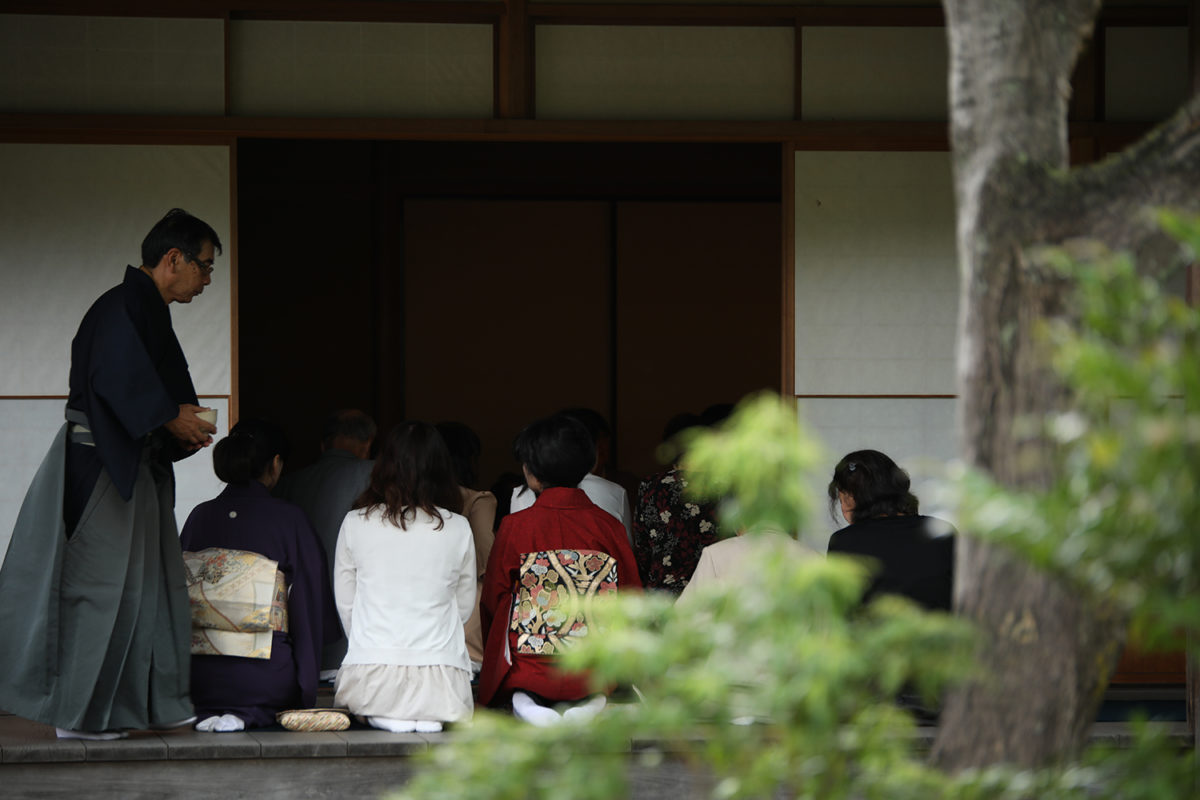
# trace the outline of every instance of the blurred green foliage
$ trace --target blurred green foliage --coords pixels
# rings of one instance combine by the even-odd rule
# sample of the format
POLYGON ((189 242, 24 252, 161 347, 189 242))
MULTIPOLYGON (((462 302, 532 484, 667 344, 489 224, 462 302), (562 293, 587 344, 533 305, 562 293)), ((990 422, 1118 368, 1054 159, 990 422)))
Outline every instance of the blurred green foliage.
POLYGON ((684 433, 685 449, 682 465, 689 479, 689 491, 699 498, 719 501, 720 529, 730 535, 736 531, 776 531, 794 534, 806 523, 814 505, 806 478, 814 470, 827 469, 819 443, 798 423, 797 411, 774 394, 765 393, 745 399, 735 410, 726 424, 713 430, 692 429, 684 433))
POLYGON ((893 701, 902 689, 916 690, 932 701, 946 681, 968 674, 972 640, 964 623, 941 614, 925 614, 900 598, 885 598, 862 609, 863 567, 847 560, 800 556, 757 531, 797 532, 813 501, 804 492, 806 472, 818 466, 819 448, 799 426, 795 409, 775 396, 763 395, 744 402, 722 429, 695 435, 687 444, 686 466, 692 493, 721 501, 722 527, 761 539, 754 570, 737 583, 699 586, 678 606, 667 594, 625 595, 599 608, 595 622, 600 634, 563 654, 564 667, 589 670, 596 686, 636 687, 638 701, 614 703, 591 722, 536 728, 495 713, 479 713, 474 724, 456 731, 450 744, 433 749, 432 759, 398 797, 423 798, 610 800, 627 795, 627 767, 632 763, 655 764, 667 757, 700 767, 715 797, 768 797, 779 791, 790 797, 830 800, 854 797, 937 797, 947 781, 913 752, 915 720, 893 701))
POLYGON ((715 797, 769 797, 779 790, 798 798, 898 797, 884 788, 902 783, 913 797, 937 796, 946 780, 913 753, 915 722, 891 700, 908 684, 932 694, 938 686, 966 671, 972 644, 963 624, 947 616, 922 613, 900 599, 888 598, 858 613, 863 577, 858 566, 842 559, 802 558, 764 543, 765 553, 754 579, 733 589, 706 585, 679 607, 665 595, 629 596, 603 606, 599 622, 604 634, 565 653, 564 666, 590 670, 597 685, 636 685, 640 701, 613 703, 595 719, 540 729, 490 711, 478 714, 473 725, 456 730, 451 743, 438 747, 399 798, 611 800, 628 795, 626 769, 631 763, 656 764, 669 757, 706 769, 715 797))
MULTIPOLYGON (((430 751, 415 777, 395 798, 494 800, 610 800, 627 796, 630 765, 655 766, 667 758, 695 766, 717 798, 757 797, 994 800, 1194 797, 1195 759, 1153 726, 1139 725, 1131 747, 1091 749, 1082 763, 1034 773, 999 767, 948 775, 930 768, 915 748, 915 721, 892 701, 902 689, 915 689, 930 699, 947 683, 971 675, 972 636, 963 622, 888 597, 860 606, 864 577, 858 564, 774 549, 740 583, 703 585, 681 605, 659 595, 626 595, 597 607, 596 636, 563 654, 564 667, 590 670, 595 686, 635 687, 639 700, 613 703, 595 719, 539 728, 487 711, 430 751)), ((1200 435, 1200 317, 1117 254, 1083 265, 1059 253, 1055 263, 1078 285, 1079 326, 1060 323, 1045 328, 1057 368, 1079 399, 1071 411, 1043 422, 1060 447, 1059 480, 1042 493, 1012 493, 976 474, 960 475, 960 528, 1012 547, 1096 597, 1119 603, 1147 632, 1176 633, 1200 623, 1200 465, 1196 445, 1200 435)), ((799 427, 795 410, 777 398, 761 396, 744 404, 723 428, 688 440, 685 463, 692 491, 720 502, 723 530, 797 532, 812 505, 804 475, 821 465, 817 446, 799 427)), ((1164 227, 1200 254, 1200 223, 1164 214, 1164 227)))

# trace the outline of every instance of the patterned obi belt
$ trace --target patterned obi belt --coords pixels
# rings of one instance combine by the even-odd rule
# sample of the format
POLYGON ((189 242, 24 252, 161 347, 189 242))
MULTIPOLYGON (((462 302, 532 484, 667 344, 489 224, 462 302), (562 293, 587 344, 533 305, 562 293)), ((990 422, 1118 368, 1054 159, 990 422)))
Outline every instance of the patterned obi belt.
POLYGON ((616 591, 618 582, 617 563, 611 555, 600 551, 559 549, 522 554, 510 623, 510 631, 516 634, 516 652, 528 655, 552 655, 575 641, 588 635, 592 601, 597 596, 616 591))
POLYGON ((270 659, 273 631, 288 631, 287 587, 277 562, 254 552, 222 548, 207 548, 200 552, 183 552, 192 620, 191 652, 195 654, 236 656, 261 659, 270 659))

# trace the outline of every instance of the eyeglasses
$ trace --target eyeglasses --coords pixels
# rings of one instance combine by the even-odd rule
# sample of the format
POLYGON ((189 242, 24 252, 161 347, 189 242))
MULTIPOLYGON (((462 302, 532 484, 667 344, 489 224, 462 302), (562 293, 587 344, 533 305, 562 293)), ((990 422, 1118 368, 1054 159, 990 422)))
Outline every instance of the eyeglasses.
POLYGON ((195 264, 205 276, 211 275, 214 270, 214 266, 211 260, 206 263, 199 260, 196 256, 189 255, 185 254, 188 262, 195 264))

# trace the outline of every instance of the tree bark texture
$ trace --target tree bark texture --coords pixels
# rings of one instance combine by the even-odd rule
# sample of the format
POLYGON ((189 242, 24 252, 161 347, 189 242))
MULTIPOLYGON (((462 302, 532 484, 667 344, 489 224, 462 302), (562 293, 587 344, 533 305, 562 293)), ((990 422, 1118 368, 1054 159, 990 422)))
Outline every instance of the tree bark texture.
MULTIPOLYGON (((1072 398, 1053 372, 1036 334, 1040 321, 1069 318, 1068 280, 1042 267, 1037 256, 1041 248, 1087 237, 1136 254, 1153 270, 1179 263, 1181 250, 1158 231, 1149 209, 1162 204, 1199 209, 1200 143, 1197 100, 1125 153, 1094 166, 1068 169, 1067 114, 1071 71, 1098 14, 1101 0, 944 0, 950 49, 951 138, 953 143, 961 286, 959 336, 960 432, 965 462, 1012 488, 1038 488, 1050 481, 1051 446, 1039 428, 1046 415, 1068 407, 1072 398)), ((956 609, 982 629, 981 660, 988 674, 948 696, 932 760, 950 770, 1001 763, 1030 767, 1059 762, 1080 752, 1125 638, 1126 618, 1099 598, 1089 598, 1005 552, 966 538, 958 549, 956 609)))

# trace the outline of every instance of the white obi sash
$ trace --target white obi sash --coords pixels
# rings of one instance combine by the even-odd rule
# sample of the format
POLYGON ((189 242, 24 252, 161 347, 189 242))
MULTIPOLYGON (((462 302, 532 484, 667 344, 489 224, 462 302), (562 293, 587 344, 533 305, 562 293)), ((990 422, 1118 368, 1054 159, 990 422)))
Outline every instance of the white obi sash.
POLYGON ((223 548, 207 548, 200 552, 183 552, 192 620, 191 654, 236 656, 263 659, 270 659, 273 630, 287 631, 287 587, 277 562, 253 552, 223 548))

